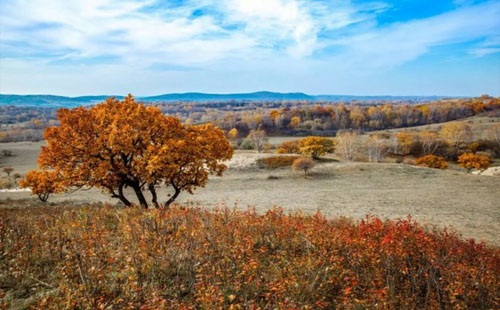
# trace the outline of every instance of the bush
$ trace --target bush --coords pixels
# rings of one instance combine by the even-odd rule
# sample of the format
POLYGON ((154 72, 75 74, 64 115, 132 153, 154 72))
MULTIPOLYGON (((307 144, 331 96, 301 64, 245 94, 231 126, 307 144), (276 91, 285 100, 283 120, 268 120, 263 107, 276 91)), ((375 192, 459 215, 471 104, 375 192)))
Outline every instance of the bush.
POLYGON ((293 163, 296 158, 297 160, 297 156, 271 156, 273 157, 269 157, 258 159, 257 162, 258 167, 272 169, 284 167, 290 167, 293 163))
POLYGON ((431 155, 426 155, 415 160, 415 164, 419 166, 423 166, 431 168, 442 169, 446 169, 448 166, 448 164, 444 158, 439 156, 431 155))
POLYGON ((473 169, 483 170, 488 168, 490 163, 490 159, 491 158, 486 155, 482 155, 467 153, 463 153, 465 154, 460 155, 458 159, 459 166, 466 168, 469 172, 473 169))
POLYGON ((244 150, 253 150, 254 148, 254 144, 252 140, 248 138, 245 138, 241 143, 239 147, 239 149, 244 150))
POLYGON ((251 211, 224 210, 216 211, 173 207, 167 210, 115 209, 108 206, 79 207, 34 207, 28 212, 20 208, 3 209, 0 215, 1 284, 6 306, 23 303, 26 309, 322 309, 500 309, 500 249, 469 240, 464 242, 451 231, 428 231, 413 220, 382 221, 371 217, 356 222, 342 218, 328 220, 320 214, 309 216, 297 214, 285 215, 281 209, 273 209, 261 215, 251 211))
POLYGON ((304 155, 309 155, 316 159, 323 155, 327 153, 332 153, 334 150, 334 141, 327 138, 314 136, 310 136, 300 140, 298 143, 300 153, 304 155))
POLYGON ((278 154, 298 154, 300 153, 299 146, 299 142, 296 140, 292 141, 288 141, 281 143, 277 151, 278 154))

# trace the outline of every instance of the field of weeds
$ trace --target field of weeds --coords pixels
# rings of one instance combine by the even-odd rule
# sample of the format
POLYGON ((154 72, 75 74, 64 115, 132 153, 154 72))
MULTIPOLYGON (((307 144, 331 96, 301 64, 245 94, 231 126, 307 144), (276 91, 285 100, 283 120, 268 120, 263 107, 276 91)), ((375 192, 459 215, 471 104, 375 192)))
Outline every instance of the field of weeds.
POLYGON ((463 240, 448 231, 428 231, 413 220, 382 221, 376 218, 354 221, 341 218, 328 220, 321 215, 286 214, 280 209, 273 209, 261 215, 252 210, 240 211, 227 209, 212 211, 196 208, 179 208, 149 211, 116 208, 105 205, 91 205, 83 207, 3 207, 0 212, 0 295, 3 309, 296 309, 499 309, 500 302, 500 248, 463 240))

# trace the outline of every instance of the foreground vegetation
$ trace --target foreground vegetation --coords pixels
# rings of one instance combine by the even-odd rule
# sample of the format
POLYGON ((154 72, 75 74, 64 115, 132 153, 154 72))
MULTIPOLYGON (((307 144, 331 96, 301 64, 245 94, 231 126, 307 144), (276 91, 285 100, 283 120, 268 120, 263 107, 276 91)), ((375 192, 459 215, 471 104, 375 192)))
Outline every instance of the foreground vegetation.
POLYGON ((166 210, 116 209, 109 206, 94 205, 80 208, 36 207, 27 212, 22 208, 5 208, 0 210, 0 285, 4 308, 64 309, 406 309, 495 309, 500 307, 500 250, 470 241, 463 241, 453 233, 445 231, 428 231, 411 219, 385 222, 373 217, 356 223, 342 218, 331 221, 319 214, 308 216, 298 214, 286 215, 278 208, 261 215, 251 211, 186 209, 177 207, 166 210))

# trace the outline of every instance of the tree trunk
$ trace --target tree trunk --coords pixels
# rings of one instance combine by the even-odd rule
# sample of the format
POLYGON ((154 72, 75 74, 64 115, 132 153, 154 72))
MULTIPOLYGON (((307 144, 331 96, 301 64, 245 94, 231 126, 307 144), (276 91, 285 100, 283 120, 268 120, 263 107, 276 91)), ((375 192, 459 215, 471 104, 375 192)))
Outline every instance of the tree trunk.
POLYGON ((138 182, 137 182, 132 185, 132 187, 137 197, 140 205, 147 210, 148 206, 147 202, 144 196, 140 186, 138 182))
POLYGON ((157 201, 157 195, 154 184, 150 184, 149 183, 148 188, 151 193, 152 197, 152 203, 154 207, 158 209, 159 207, 159 205, 157 201))
POLYGON ((132 206, 132 204, 125 196, 123 192, 123 188, 124 186, 122 183, 119 187, 118 192, 119 190, 118 197, 123 204, 128 207, 132 206))
POLYGON ((165 208, 168 208, 175 200, 179 195, 181 191, 181 189, 175 186, 173 186, 175 191, 173 195, 170 198, 165 204, 165 208))

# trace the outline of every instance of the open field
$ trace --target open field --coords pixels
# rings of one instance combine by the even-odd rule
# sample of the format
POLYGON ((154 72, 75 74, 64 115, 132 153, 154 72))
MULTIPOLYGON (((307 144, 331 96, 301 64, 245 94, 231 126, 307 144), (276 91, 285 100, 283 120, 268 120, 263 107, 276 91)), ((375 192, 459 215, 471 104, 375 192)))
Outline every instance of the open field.
MULTIPOLYGON (((222 178, 212 177, 206 188, 198 189, 193 196, 183 192, 177 201, 181 204, 205 206, 235 206, 239 208, 256 207, 258 211, 263 211, 279 205, 287 211, 301 210, 307 213, 313 213, 319 210, 328 217, 333 217, 338 215, 362 219, 367 213, 388 219, 403 218, 410 215, 420 222, 443 227, 453 227, 466 238, 475 238, 493 244, 500 244, 500 177, 480 176, 472 175, 458 169, 440 170, 423 168, 401 164, 380 163, 382 164, 341 162, 333 160, 325 161, 316 166, 308 179, 304 179, 301 173, 284 168, 274 170, 260 169, 255 166, 256 159, 269 155, 250 152, 237 152, 228 164, 229 168, 222 178), (271 175, 278 179, 267 179, 271 175)), ((36 161, 41 143, 22 142, 2 144, 0 148, 11 150, 15 156, 4 158, 3 166, 12 166, 16 172, 23 174, 28 170, 36 168, 36 161)), ((98 201, 116 203, 117 201, 94 189, 89 191, 80 191, 70 194, 56 195, 50 198, 49 202, 71 202, 77 204, 98 201)), ((4 201, 8 199, 29 199, 30 203, 36 200, 27 192, 1 192, 0 199, 5 206, 15 204, 4 201)), ((168 193, 160 191, 160 201, 165 199, 168 193)))

